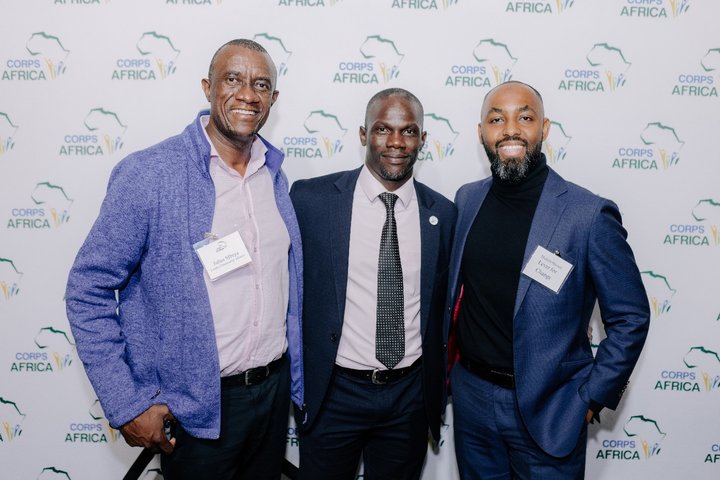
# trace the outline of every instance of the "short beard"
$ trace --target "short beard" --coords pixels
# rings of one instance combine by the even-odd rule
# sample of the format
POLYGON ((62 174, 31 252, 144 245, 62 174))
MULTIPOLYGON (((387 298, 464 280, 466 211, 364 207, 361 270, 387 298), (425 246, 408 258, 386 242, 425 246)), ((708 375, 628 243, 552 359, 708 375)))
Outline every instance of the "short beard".
POLYGON ((509 139, 504 139, 500 142, 496 143, 494 150, 489 148, 487 144, 483 141, 483 146, 489 160, 491 171, 494 177, 510 184, 516 184, 525 179, 532 168, 537 165, 542 157, 542 142, 535 144, 531 150, 527 142, 521 138, 513 137, 509 139), (503 163, 498 154, 496 153, 500 143, 505 141, 518 141, 524 143, 526 150, 526 154, 521 158, 512 158, 503 163))
POLYGON ((397 173, 391 173, 380 165, 379 171, 380 177, 385 180, 390 181, 397 182, 405 180, 408 176, 412 175, 413 167, 415 162, 413 162, 404 169, 397 173))

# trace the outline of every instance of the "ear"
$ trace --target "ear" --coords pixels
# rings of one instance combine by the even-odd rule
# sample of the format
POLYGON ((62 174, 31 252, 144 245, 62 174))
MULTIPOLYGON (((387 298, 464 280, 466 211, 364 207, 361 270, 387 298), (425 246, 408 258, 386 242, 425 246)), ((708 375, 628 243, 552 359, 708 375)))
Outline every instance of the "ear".
POLYGON ((360 126, 359 129, 359 134, 361 145, 365 147, 367 144, 367 138, 366 129, 364 126, 360 126))
POLYGON ((278 90, 274 90, 272 95, 271 102, 270 101, 271 106, 276 102, 280 92, 278 90))
POLYGON ((477 131, 478 137, 482 144, 482 124, 480 121, 477 126, 477 131))
POLYGON ((427 132, 425 131, 423 131, 421 135, 421 143, 422 141, 421 148, 425 144, 427 132))
POLYGON ((209 102, 210 100, 210 94, 211 84, 209 80, 210 79, 202 79, 201 82, 201 86, 205 95, 207 101, 209 102))
POLYGON ((550 127, 550 120, 546 117, 543 121, 543 125, 542 129, 543 133, 542 139, 544 142, 547 138, 550 127))

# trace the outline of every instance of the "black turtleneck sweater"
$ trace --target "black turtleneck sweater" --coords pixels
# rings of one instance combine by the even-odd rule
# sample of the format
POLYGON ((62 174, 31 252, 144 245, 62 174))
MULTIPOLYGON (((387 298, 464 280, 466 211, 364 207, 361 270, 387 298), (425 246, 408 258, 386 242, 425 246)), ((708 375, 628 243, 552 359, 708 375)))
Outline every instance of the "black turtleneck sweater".
POLYGON ((464 292, 458 320, 458 341, 461 357, 473 362, 513 372, 513 314, 524 254, 532 220, 548 173, 548 169, 544 156, 530 170, 527 176, 518 183, 510 184, 494 176, 489 191, 470 229, 463 253, 461 269, 464 292))

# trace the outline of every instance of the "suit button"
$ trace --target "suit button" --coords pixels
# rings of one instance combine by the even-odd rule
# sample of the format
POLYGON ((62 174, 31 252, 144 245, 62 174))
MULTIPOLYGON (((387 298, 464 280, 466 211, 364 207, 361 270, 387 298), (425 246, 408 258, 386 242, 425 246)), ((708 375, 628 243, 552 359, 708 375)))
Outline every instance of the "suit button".
POLYGON ((333 333, 330 336, 331 341, 334 343, 338 342, 337 341, 337 334, 333 333))

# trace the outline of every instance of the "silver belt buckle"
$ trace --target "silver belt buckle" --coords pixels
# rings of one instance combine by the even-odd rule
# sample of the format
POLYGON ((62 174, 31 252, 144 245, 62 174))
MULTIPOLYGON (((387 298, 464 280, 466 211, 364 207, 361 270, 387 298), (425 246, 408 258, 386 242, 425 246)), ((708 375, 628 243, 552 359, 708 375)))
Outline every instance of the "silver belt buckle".
POLYGON ((379 379, 377 375, 380 371, 379 369, 374 369, 372 372, 371 379, 372 383, 378 385, 383 385, 387 383, 379 379))

